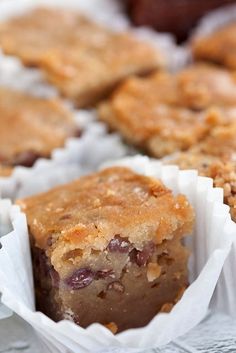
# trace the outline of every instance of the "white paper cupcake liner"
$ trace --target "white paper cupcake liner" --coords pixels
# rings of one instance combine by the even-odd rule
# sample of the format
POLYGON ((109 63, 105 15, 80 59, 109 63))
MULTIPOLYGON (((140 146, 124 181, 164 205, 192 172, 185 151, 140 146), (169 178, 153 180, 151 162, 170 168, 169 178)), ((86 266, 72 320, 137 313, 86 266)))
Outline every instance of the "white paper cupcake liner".
MULTIPOLYGON (((94 324, 85 329, 65 320, 56 323, 41 313, 34 311, 31 263, 27 230, 25 215, 15 206, 9 207, 9 203, 1 205, 0 212, 8 227, 11 219, 13 231, 1 238, 2 248, 0 252, 0 290, 2 294, 2 302, 32 325, 46 345, 49 351, 54 353, 75 352, 84 353, 99 352, 106 353, 116 352, 121 349, 125 352, 139 352, 146 349, 158 347, 165 344, 188 331, 201 321, 206 314, 224 263, 230 251, 236 232, 236 224, 232 222, 229 213, 229 208, 223 204, 223 189, 213 188, 211 179, 197 176, 197 171, 179 171, 176 166, 164 166, 160 163, 146 157, 136 156, 106 164, 106 166, 117 165, 126 166, 141 174, 159 178, 175 193, 182 193, 186 195, 195 209, 196 215, 196 224, 193 236, 187 240, 187 244, 190 248, 192 253, 189 272, 191 284, 185 292, 182 298, 169 314, 158 314, 145 328, 127 330, 114 336, 110 331, 100 324, 94 324)), ((214 302, 218 301, 217 305, 221 307, 226 310, 225 293, 220 287, 214 302)), ((233 289, 230 285, 225 289, 232 293, 233 289)), ((224 277, 225 282, 228 282, 228 278, 224 277)))
MULTIPOLYGON (((222 312, 229 315, 234 318, 236 318, 236 292, 235 288, 236 284, 236 277, 235 273, 236 263, 236 230, 234 234, 232 248, 229 255, 226 260, 215 291, 214 296, 211 303, 211 308, 216 311, 222 312)), ((166 164, 167 162, 169 163, 174 160, 178 157, 179 153, 176 153, 162 158, 162 162, 166 164)), ((236 156, 233 156, 234 161, 236 156)))
POLYGON ((229 5, 220 8, 216 10, 210 12, 206 15, 202 17, 197 26, 192 33, 192 35, 190 39, 192 38, 201 37, 212 33, 218 29, 219 28, 231 22, 236 21, 236 5, 229 5))
POLYGON ((133 34, 139 38, 150 42, 155 46, 157 46, 164 55, 170 68, 174 70, 183 65, 186 61, 186 52, 181 47, 177 46, 173 35, 166 33, 159 33, 147 27, 143 27, 135 28, 131 27, 131 24, 124 12, 121 1, 111 0, 66 0, 68 1, 60 0, 2 0, 0 3, 0 21, 3 21, 13 16, 21 14, 33 8, 41 5, 46 6, 54 6, 78 10, 84 13, 92 19, 101 23, 108 27, 118 31, 131 30, 133 34))
POLYGON ((117 134, 108 134, 105 125, 94 120, 94 113, 91 111, 75 111, 74 109, 73 114, 76 122, 83 132, 81 138, 69 138, 66 142, 64 147, 54 150, 50 159, 39 158, 32 168, 28 168, 19 166, 15 167, 11 176, 7 177, 0 177, 0 193, 2 197, 14 199, 18 197, 26 196, 36 192, 40 192, 45 191, 49 188, 69 181, 77 177, 85 174, 94 170, 102 163, 111 158, 117 159, 128 154, 129 150, 117 134))
POLYGON ((233 245, 229 255, 227 258, 225 263, 217 285, 215 294, 212 301, 212 307, 215 311, 222 312, 229 315, 235 319, 236 317, 236 277, 235 273, 236 261, 236 233, 235 231, 233 245))
POLYGON ((52 86, 44 81, 42 73, 38 69, 34 68, 25 68, 18 59, 13 57, 7 56, 0 52, 0 86, 7 87, 29 93, 30 94, 41 97, 53 97, 58 95, 57 90, 52 86))

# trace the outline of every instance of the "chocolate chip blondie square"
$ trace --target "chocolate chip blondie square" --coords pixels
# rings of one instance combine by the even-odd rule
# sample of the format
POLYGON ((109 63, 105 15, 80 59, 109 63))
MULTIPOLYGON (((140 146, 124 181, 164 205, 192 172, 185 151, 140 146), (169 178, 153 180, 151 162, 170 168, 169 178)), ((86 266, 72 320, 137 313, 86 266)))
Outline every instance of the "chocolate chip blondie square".
POLYGON ((234 22, 227 25, 223 26, 211 33, 204 36, 198 37, 193 40, 191 44, 193 55, 196 60, 203 60, 211 62, 222 65, 230 69, 236 69, 236 23, 234 22))
POLYGON ((48 192, 18 201, 27 218, 31 242, 36 294, 37 308, 55 320, 68 319, 84 327, 96 322, 101 323, 116 332, 146 325, 158 312, 169 310, 180 298, 188 283, 187 261, 189 252, 182 242, 182 237, 192 232, 194 220, 194 212, 185 196, 181 195, 174 196, 159 180, 139 175, 125 167, 112 167, 82 178, 69 184, 55 188, 48 192))
POLYGON ((165 60, 162 55, 157 49, 146 43, 137 39, 130 33, 118 33, 97 24, 75 11, 55 8, 36 8, 36 9, 19 17, 13 18, 0 25, 0 45, 6 54, 18 56, 25 65, 40 67, 44 72, 48 81, 56 86, 62 95, 70 99, 78 106, 85 106, 92 105, 109 93, 119 81, 132 74, 144 74, 163 65, 165 60))
POLYGON ((234 76, 225 70, 211 65, 201 64, 195 64, 175 74, 163 72, 158 72, 145 78, 129 78, 117 88, 109 100, 101 104, 99 110, 99 118, 108 124, 112 130, 119 131, 128 142, 144 150, 148 153, 158 158, 180 150, 187 150, 205 138, 215 125, 231 121, 235 121, 236 85, 234 76))
POLYGON ((39 157, 50 158, 52 151, 56 148, 63 147, 68 137, 78 136, 80 132, 70 112, 64 106, 60 100, 56 99, 48 99, 35 97, 28 94, 13 90, 9 88, 0 87, 0 176, 7 176, 11 174, 15 166, 21 165, 30 168, 39 157))

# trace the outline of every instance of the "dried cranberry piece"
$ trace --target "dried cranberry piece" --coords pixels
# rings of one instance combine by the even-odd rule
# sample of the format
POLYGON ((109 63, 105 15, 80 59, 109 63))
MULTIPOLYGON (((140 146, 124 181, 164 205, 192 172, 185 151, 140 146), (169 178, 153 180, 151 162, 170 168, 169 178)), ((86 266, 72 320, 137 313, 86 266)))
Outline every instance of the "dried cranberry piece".
POLYGON ((50 235, 47 240, 47 246, 49 246, 49 247, 53 245, 55 243, 56 239, 57 238, 53 237, 53 235, 50 235))
POLYGON ((82 133, 82 130, 79 128, 75 129, 75 130, 73 134, 73 138, 74 137, 78 138, 81 137, 82 133))
POLYGON ((130 260, 132 263, 136 263, 137 255, 138 250, 137 249, 133 249, 129 254, 130 260))
POLYGON ((148 243, 144 245, 143 249, 141 251, 134 249, 133 250, 130 254, 130 258, 131 262, 137 262, 135 263, 139 266, 143 266, 146 265, 148 261, 153 254, 155 249, 155 246, 153 242, 148 242, 148 243))
POLYGON ((39 154, 33 151, 27 151, 20 153, 15 159, 13 165, 19 165, 27 167, 32 167, 35 162, 40 156, 39 154))
POLYGON ((125 238, 123 238, 118 235, 116 235, 109 243, 107 247, 107 248, 110 252, 114 252, 127 253, 130 251, 132 247, 129 241, 125 238))
POLYGON ((73 321, 78 325, 80 325, 79 316, 74 314, 72 317, 73 321))
POLYGON ((60 221, 65 220, 67 220, 71 218, 71 214, 65 214, 59 218, 60 221))
POLYGON ((109 277, 110 278, 114 278, 115 276, 114 271, 112 270, 108 270, 104 269, 106 270, 100 270, 96 272, 95 278, 98 279, 104 279, 109 277))
POLYGON ((117 281, 113 281, 115 282, 111 282, 107 287, 107 290, 115 290, 115 291, 120 293, 124 293, 125 289, 123 285, 122 286, 121 282, 117 281))
POLYGON ((91 269, 87 268, 82 268, 75 271, 74 272, 70 277, 65 280, 65 283, 70 287, 75 290, 81 289, 86 287, 90 285, 94 279, 95 277, 94 273, 91 269))

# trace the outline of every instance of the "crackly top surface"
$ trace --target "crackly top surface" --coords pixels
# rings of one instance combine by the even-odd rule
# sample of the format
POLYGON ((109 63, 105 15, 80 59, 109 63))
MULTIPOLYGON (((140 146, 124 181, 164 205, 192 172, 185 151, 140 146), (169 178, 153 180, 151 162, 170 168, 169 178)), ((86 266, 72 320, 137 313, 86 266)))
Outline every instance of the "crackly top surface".
POLYGON ((215 157, 231 159, 235 155, 236 147, 236 138, 235 140, 236 133, 236 129, 235 112, 233 109, 232 114, 229 110, 227 114, 223 116, 229 119, 225 121, 225 125, 221 120, 222 125, 215 126, 202 141, 197 144, 190 149, 189 152, 205 154, 208 154, 215 157))
POLYGON ((194 57, 201 60, 206 60, 223 65, 231 69, 236 69, 236 23, 234 22, 219 28, 210 34, 203 36, 199 37, 193 40, 191 44, 194 57))
POLYGON ((31 65, 37 64, 43 54, 50 49, 72 45, 77 43, 86 44, 88 40, 96 42, 102 40, 108 35, 107 31, 100 26, 96 24, 74 11, 64 9, 39 7, 30 11, 28 11, 19 16, 13 17, 0 24, 0 44, 6 54, 19 56, 24 63, 31 65))
POLYGON ((109 92, 122 78, 134 73, 144 73, 163 65, 164 61, 163 55, 155 48, 145 42, 138 40, 130 33, 116 33, 93 22, 75 11, 45 8, 37 8, 31 12, 12 19, 0 25, 0 45, 5 53, 18 56, 26 65, 39 65, 44 71, 48 80, 56 86, 64 96, 71 98, 79 106, 85 106, 94 103, 109 92))
POLYGON ((224 192, 224 202, 230 206, 230 212, 233 220, 236 221, 236 161, 230 158, 225 157, 220 159, 216 156, 203 153, 195 152, 184 152, 186 153, 181 153, 168 161, 168 164, 176 164, 182 169, 198 169, 199 175, 209 177, 213 179, 214 186, 217 187, 223 188, 224 192))
POLYGON ((127 168, 119 167, 112 167, 77 180, 69 184, 58 187, 48 192, 18 201, 22 209, 26 213, 29 230, 35 241, 37 246, 44 248, 50 247, 58 250, 60 256, 67 251, 75 249, 92 250, 101 250, 105 249, 110 240, 116 235, 127 238, 140 249, 144 242, 151 240, 159 244, 165 239, 170 239, 174 236, 181 236, 191 231, 194 218, 194 213, 185 196, 181 195, 174 197, 171 192, 158 180, 137 174, 127 168))
POLYGON ((204 138, 215 125, 235 120, 236 84, 235 77, 226 71, 210 65, 202 64, 195 64, 175 74, 160 72, 151 75, 147 78, 131 78, 127 80, 116 90, 108 101, 100 105, 99 115, 101 119, 109 124, 112 128, 121 132, 130 142, 145 148, 153 155, 159 157, 178 150, 186 150, 204 138), (218 119, 215 115, 215 111, 212 115, 212 110, 218 110, 218 119), (229 108, 231 112, 229 116, 228 112, 229 108))
POLYGON ((39 98, 7 88, 0 87, 0 175, 9 174, 12 167, 16 165, 24 165, 28 166, 32 162, 38 157, 49 157, 53 149, 63 146, 67 137, 78 134, 78 130, 72 117, 70 112, 66 110, 61 101, 54 99, 49 99, 39 98))

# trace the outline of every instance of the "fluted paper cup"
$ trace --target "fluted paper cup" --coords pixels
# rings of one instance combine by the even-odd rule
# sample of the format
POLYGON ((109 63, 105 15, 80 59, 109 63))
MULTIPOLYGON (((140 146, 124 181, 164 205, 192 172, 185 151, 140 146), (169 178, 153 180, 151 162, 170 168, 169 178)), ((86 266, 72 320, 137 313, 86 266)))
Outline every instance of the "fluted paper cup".
MULTIPOLYGON (((170 313, 163 313, 156 315, 148 325, 142 328, 128 330, 114 335, 105 327, 96 323, 84 329, 67 320, 56 323, 42 313, 35 311, 34 302, 34 292, 26 217, 17 206, 2 205, 0 211, 4 216, 6 227, 12 226, 13 230, 1 238, 2 247, 0 251, 0 288, 3 304, 26 320, 36 331, 41 339, 47 346, 49 351, 55 353, 75 352, 84 353, 98 352, 109 353, 121 350, 123 352, 139 352, 145 349, 159 347, 164 344, 187 332, 201 321, 207 313, 218 280, 225 261, 231 249, 236 230, 236 224, 232 222, 229 213, 229 208, 223 204, 223 189, 213 188, 211 179, 197 176, 197 171, 181 171, 175 166, 164 166, 159 162, 152 160, 147 157, 135 156, 107 164, 106 166, 117 165, 126 166, 141 174, 161 179, 164 184, 176 193, 186 194, 196 213, 196 223, 192 237, 188 239, 186 244, 191 250, 191 256, 189 264, 189 279, 191 284, 185 292, 182 298, 174 307, 170 313)), ((217 298, 223 302, 224 298, 217 298)))
POLYGON ((226 260, 216 288, 215 294, 212 301, 211 306, 215 311, 222 312, 236 319, 236 277, 235 273, 236 263, 236 231, 234 237, 232 248, 226 260))
MULTIPOLYGON (((225 314, 229 315, 234 318, 236 318, 236 277, 235 273, 236 263, 236 230, 233 237, 233 243, 229 255, 226 260, 215 291, 213 298, 211 302, 211 309, 218 312, 222 312, 225 314)), ((165 164, 170 164, 174 161, 179 157, 179 153, 176 153, 162 158, 162 162, 165 164)), ((234 161, 236 156, 233 156, 234 161)))

